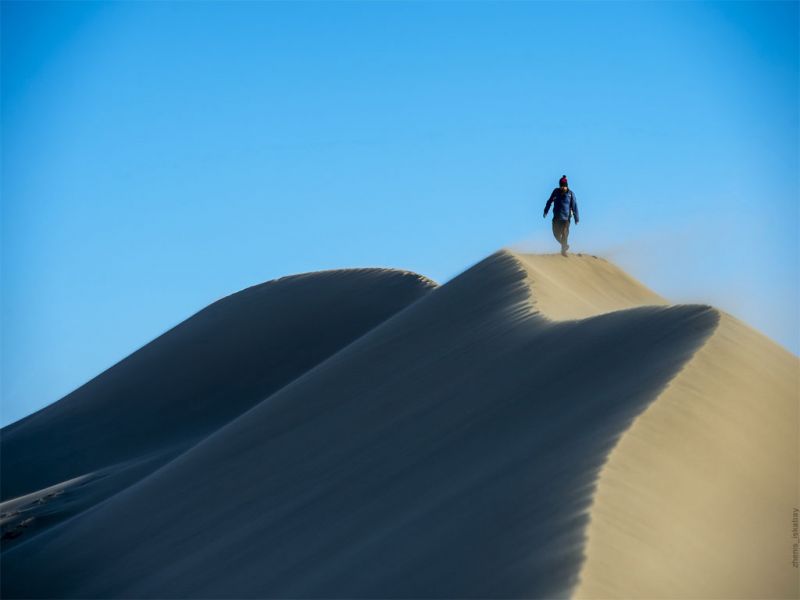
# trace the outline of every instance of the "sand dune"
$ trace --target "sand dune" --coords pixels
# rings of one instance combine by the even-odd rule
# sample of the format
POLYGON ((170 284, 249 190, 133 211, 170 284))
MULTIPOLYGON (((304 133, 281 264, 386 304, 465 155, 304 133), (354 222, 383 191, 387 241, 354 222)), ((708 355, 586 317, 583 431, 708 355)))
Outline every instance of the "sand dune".
POLYGON ((420 276, 394 271, 343 271, 284 279, 242 292, 241 305, 221 300, 59 402, 1 431, 5 531, 19 534, 3 542, 2 597, 550 598, 555 597, 790 597, 797 594, 796 571, 791 565, 791 506, 797 499, 797 359, 724 313, 703 305, 673 306, 604 260, 588 256, 524 256, 502 250, 438 288, 420 276))
MULTIPOLYGON (((352 341, 435 286, 430 280, 398 270, 357 269, 314 273, 285 278, 255 286, 215 302, 56 403, 3 429, 0 439, 0 492, 4 501, 80 477, 83 488, 80 493, 48 501, 47 517, 33 521, 25 531, 26 538, 140 479, 352 341)), ((6 530, 17 521, 6 518, 6 530)), ((4 504, 2 512, 15 512, 4 504)))

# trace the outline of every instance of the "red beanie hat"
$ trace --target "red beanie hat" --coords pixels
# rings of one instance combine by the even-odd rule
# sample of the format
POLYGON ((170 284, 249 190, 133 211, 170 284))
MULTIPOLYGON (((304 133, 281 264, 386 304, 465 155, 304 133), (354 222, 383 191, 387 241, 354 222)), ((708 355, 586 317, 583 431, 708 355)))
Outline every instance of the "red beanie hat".
POLYGON ((562 187, 566 187, 568 186, 568 182, 567 177, 568 176, 564 175, 560 178, 559 182, 559 186, 562 187))

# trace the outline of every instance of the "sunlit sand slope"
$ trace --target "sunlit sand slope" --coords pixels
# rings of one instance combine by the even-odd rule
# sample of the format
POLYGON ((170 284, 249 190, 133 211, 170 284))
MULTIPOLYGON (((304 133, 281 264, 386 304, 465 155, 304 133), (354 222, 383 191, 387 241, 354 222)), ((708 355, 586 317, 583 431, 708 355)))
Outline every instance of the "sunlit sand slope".
MULTIPOLYGON (((720 313, 704 305, 670 306, 604 261, 590 257, 521 257, 501 251, 418 299, 220 427, 161 467, 99 504, 3 553, 3 597, 233 597, 336 598, 439 597, 549 598, 570 596, 576 589, 587 559, 586 533, 596 502, 595 486, 608 456, 641 414, 660 398, 717 329, 720 313), (589 275, 577 278, 558 266, 589 275), (596 297, 580 299, 598 287, 596 297)), ((234 381, 225 397, 237 396, 234 381)))
POLYGON ((614 450, 600 477, 588 531, 587 560, 581 572, 582 583, 575 594, 581 598, 800 598, 800 575, 792 563, 792 509, 798 507, 798 408, 800 371, 797 358, 724 312, 717 330, 657 400, 639 417, 614 450))
POLYGON ((527 271, 532 292, 531 299, 536 310, 549 319, 560 320, 585 318, 613 311, 648 305, 666 305, 667 301, 647 288, 614 265, 598 257, 587 255, 571 255, 567 261, 560 255, 531 255, 514 253, 515 257, 527 271))

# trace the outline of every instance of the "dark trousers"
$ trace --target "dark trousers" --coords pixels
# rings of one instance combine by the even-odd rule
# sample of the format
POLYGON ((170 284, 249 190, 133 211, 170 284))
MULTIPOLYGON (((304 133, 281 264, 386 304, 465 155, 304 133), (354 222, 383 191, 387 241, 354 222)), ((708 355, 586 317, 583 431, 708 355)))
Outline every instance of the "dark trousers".
POLYGON ((569 229, 570 221, 568 220, 561 220, 553 219, 552 224, 552 229, 555 239, 561 244, 564 249, 568 244, 569 229))

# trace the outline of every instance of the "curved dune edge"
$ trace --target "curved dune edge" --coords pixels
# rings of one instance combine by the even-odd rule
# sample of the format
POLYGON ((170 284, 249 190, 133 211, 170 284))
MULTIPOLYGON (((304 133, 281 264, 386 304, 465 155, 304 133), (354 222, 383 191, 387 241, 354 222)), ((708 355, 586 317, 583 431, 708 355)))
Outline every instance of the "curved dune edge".
POLYGON ((580 572, 580 583, 574 594, 577 598, 792 598, 798 597, 797 570, 792 567, 791 511, 797 500, 798 360, 773 342, 724 312, 716 330, 665 390, 636 420, 617 443, 600 473, 587 531, 586 560, 580 572))
MULTIPOLYGON (((800 593, 797 571, 792 565, 791 519, 798 502, 798 404, 800 381, 797 358, 732 316, 718 310, 721 320, 712 334, 664 390, 619 439, 601 470, 591 506, 584 560, 574 598, 797 598, 800 593)), ((532 291, 531 308, 550 321, 584 318, 611 311, 668 302, 605 260, 590 256, 527 255, 510 252, 526 270, 532 291)))
POLYGON ((224 298, 255 288, 269 284, 284 282, 301 279, 313 278, 321 276, 335 276, 345 273, 367 275, 376 274, 389 275, 404 278, 411 278, 415 280, 424 287, 435 288, 441 285, 434 280, 422 274, 405 269, 386 267, 349 267, 343 268, 325 269, 285 275, 266 282, 247 287, 237 292, 224 296, 224 298))

